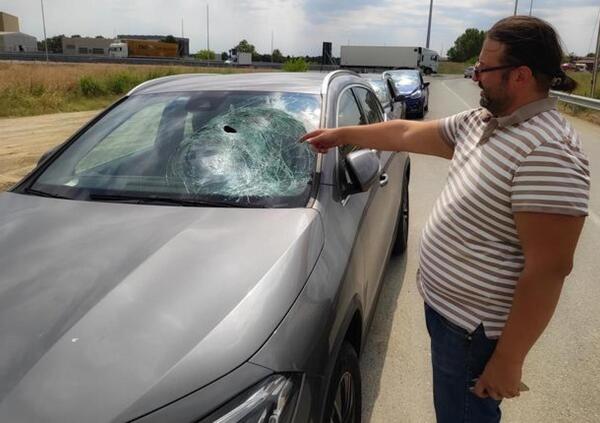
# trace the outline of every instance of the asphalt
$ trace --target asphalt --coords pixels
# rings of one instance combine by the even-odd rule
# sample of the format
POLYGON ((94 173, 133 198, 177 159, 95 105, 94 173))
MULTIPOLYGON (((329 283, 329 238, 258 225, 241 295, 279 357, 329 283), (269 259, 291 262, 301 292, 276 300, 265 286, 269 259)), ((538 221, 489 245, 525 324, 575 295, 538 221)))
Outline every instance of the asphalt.
MULTIPOLYGON (((596 170, 600 168, 600 127, 575 118, 568 117, 582 137, 585 150, 591 162, 592 184, 590 211, 576 254, 574 269, 566 282, 555 316, 528 356, 524 369, 523 380, 531 389, 518 398, 503 401, 503 422, 600 422, 600 389, 598 385, 600 378, 600 291, 597 286, 600 267, 597 251, 600 246, 600 187, 593 183, 596 170)), ((436 199, 443 187, 447 174, 448 162, 443 159, 412 155, 410 198, 410 230, 408 251, 404 257, 390 259, 377 309, 366 346, 361 357, 361 368, 363 376, 363 422, 423 423, 436 421, 433 408, 429 341, 424 322, 423 302, 416 289, 415 278, 418 262, 418 249, 420 234, 436 199)), ((478 105, 479 89, 471 80, 453 77, 432 77, 431 82, 430 111, 425 119, 437 119, 478 105)))

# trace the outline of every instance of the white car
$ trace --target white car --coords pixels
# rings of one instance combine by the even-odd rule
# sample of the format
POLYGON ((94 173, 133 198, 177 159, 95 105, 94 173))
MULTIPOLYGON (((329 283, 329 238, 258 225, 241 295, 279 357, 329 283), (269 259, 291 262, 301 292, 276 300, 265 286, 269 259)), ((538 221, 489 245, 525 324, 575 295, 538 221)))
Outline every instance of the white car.
POLYGON ((474 66, 468 66, 464 71, 464 78, 472 78, 473 76, 474 70, 474 66))

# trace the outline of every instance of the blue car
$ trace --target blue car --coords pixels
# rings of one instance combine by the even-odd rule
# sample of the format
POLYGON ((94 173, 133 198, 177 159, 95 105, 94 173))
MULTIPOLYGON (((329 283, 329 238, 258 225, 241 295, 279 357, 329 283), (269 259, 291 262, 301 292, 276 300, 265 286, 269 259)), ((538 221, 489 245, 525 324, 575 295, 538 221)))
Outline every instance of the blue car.
POLYGON ((429 87, 430 82, 424 82, 421 72, 416 69, 401 69, 403 70, 386 71, 383 75, 389 75, 394 82, 397 93, 405 99, 406 109, 407 116, 418 118, 423 118, 428 109, 429 87))

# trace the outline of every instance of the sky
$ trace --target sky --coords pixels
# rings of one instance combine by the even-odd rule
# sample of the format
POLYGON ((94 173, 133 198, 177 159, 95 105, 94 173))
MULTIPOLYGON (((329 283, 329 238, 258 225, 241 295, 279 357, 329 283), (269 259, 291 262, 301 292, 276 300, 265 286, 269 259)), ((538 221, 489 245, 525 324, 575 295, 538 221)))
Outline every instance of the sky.
MULTIPOLYGON (((171 35, 190 37, 190 51, 195 52, 208 46, 218 53, 229 50, 244 38, 254 45, 259 53, 269 53, 272 45, 286 55, 320 55, 323 41, 333 42, 333 55, 338 57, 341 45, 376 45, 425 46, 430 0, 75 0, 43 0, 44 5, 47 37, 62 34, 70 35, 114 37, 118 34, 171 35), (209 28, 207 41, 207 4, 209 12, 209 28)), ((565 51, 583 55, 595 51, 600 4, 597 0, 519 0, 518 14, 528 14, 533 1, 532 14, 548 21, 556 28, 562 39, 565 51)), ((513 14, 516 0, 434 0, 430 48, 444 54, 467 28, 489 29, 496 20, 513 14)), ((19 17, 21 31, 43 40, 43 30, 40 0, 0 0, 0 10, 19 17)))

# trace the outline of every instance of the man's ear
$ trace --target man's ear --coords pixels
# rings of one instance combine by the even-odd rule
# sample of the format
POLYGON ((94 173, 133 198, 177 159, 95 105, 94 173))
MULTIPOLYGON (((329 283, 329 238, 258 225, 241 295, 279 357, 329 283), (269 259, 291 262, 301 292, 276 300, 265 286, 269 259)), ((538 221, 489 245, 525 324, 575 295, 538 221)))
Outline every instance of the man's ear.
POLYGON ((531 68, 528 67, 523 65, 516 68, 514 74, 515 72, 515 81, 521 83, 521 84, 526 83, 524 84, 528 83, 534 79, 534 77, 531 68))

